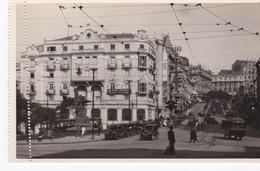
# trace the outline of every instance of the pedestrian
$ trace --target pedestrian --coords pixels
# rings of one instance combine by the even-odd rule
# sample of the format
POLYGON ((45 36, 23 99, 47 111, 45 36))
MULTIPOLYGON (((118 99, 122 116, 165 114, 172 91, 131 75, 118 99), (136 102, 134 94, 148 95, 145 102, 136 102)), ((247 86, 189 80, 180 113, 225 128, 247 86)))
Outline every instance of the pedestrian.
POLYGON ((164 154, 169 155, 174 155, 175 153, 175 146, 174 148, 175 142, 175 138, 173 130, 173 125, 170 125, 170 130, 168 132, 168 136, 169 144, 164 153, 164 154))
POLYGON ((38 142, 42 142, 42 139, 44 135, 44 132, 42 128, 40 128, 39 131, 38 138, 38 142))
POLYGON ((81 131, 81 137, 85 137, 86 131, 86 130, 85 126, 82 126, 81 131))
POLYGON ((98 128, 97 132, 98 130, 98 135, 100 135, 101 129, 101 124, 102 123, 98 122, 98 126, 97 130, 98 128))
POLYGON ((76 135, 75 136, 77 137, 81 135, 81 129, 79 125, 77 125, 76 135))
POLYGON ((191 142, 195 143, 193 142, 197 141, 197 135, 196 128, 192 127, 191 131, 190 132, 190 142, 191 142))

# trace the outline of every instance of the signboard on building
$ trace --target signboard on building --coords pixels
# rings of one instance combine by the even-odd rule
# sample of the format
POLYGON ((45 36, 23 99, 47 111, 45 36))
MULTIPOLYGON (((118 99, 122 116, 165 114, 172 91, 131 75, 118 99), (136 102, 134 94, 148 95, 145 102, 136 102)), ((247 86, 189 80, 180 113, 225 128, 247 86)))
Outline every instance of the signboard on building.
POLYGON ((161 80, 166 81, 168 80, 168 55, 165 48, 164 47, 163 54, 163 79, 161 80))
POLYGON ((131 90, 127 89, 108 89, 107 94, 110 95, 118 95, 116 94, 129 95, 131 92, 131 90))

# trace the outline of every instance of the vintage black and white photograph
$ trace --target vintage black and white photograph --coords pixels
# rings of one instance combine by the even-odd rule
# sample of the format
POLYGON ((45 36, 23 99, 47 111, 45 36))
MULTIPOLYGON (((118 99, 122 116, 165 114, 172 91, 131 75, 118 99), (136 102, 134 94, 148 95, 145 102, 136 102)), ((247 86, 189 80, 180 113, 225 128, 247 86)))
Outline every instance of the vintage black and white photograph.
POLYGON ((260 3, 112 3, 30 3, 25 1, 24 3, 17 3, 15 11, 15 48, 16 80, 15 113, 10 114, 16 117, 13 127, 15 136, 15 155, 16 159, 145 159, 239 159, 259 159, 260 153, 260 3))

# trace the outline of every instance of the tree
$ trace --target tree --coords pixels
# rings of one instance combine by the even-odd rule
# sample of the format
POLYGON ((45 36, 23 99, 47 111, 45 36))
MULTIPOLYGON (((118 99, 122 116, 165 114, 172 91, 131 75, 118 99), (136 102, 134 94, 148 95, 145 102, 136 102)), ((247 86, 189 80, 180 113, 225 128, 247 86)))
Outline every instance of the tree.
POLYGON ((27 123, 27 101, 24 97, 17 88, 16 93, 16 118, 17 132, 20 128, 20 125, 22 122, 27 123))
POLYGON ((220 90, 218 91, 217 91, 211 90, 213 91, 209 91, 206 95, 209 99, 215 99, 215 98, 223 100, 227 100, 227 101, 231 99, 232 97, 232 96, 225 92, 220 90))
POLYGON ((69 118, 69 114, 68 109, 69 106, 74 106, 74 98, 71 98, 69 97, 65 99, 56 107, 56 111, 58 111, 59 118, 61 119, 65 119, 69 118))

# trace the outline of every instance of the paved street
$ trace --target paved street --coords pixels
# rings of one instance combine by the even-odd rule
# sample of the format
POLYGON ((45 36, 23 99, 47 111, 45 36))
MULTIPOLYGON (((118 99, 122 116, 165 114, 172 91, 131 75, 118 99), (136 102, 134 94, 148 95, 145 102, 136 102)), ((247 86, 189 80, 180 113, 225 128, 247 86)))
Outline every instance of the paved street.
MULTIPOLYGON (((77 138, 72 136, 54 139, 53 141, 49 140, 43 140, 43 142, 39 143, 33 140, 32 151, 33 158, 199 158, 227 158, 231 157, 233 158, 244 157, 242 158, 260 157, 260 141, 259 137, 253 136, 257 133, 251 133, 242 139, 242 141, 236 140, 229 140, 225 139, 220 124, 216 125, 207 125, 206 130, 198 132, 198 142, 194 143, 189 143, 189 131, 185 125, 179 128, 174 129, 176 141, 177 141, 175 146, 176 150, 176 155, 172 156, 167 156, 163 154, 165 149, 168 145, 167 134, 168 129, 164 127, 159 130, 160 134, 158 139, 154 141, 148 141, 150 140, 143 141, 139 140, 139 136, 135 136, 118 140, 103 140, 104 135, 96 136, 94 141, 91 139, 91 134, 84 138, 77 138)), ((17 149, 18 157, 23 158, 28 155, 28 149, 25 141, 18 141, 17 149)), ((194 113, 200 112, 203 108, 204 104, 199 104, 195 105, 192 111, 194 113)), ((216 119, 221 121, 221 115, 216 119)))

